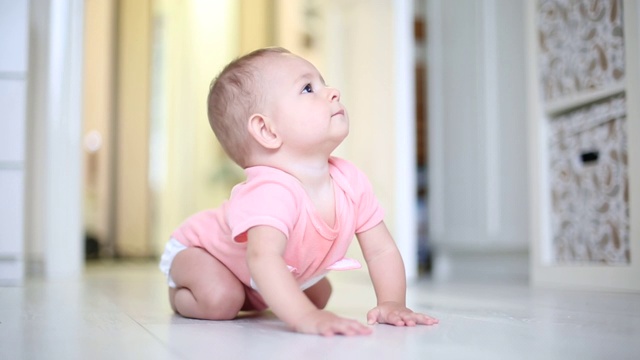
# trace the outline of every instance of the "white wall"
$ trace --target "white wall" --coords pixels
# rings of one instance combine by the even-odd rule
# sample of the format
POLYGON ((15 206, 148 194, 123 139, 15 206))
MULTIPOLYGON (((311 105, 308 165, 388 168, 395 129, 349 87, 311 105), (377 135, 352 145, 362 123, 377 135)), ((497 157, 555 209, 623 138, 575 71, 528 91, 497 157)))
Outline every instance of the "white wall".
POLYGON ((458 1, 430 0, 427 8, 428 38, 427 45, 428 53, 430 173, 429 206, 431 237, 436 256, 435 266, 436 276, 465 276, 484 271, 500 277, 504 272, 499 263, 503 258, 521 278, 526 276, 528 238, 527 227, 528 221, 526 147, 525 81, 524 72, 524 11, 522 2, 507 0, 462 0, 458 1), (486 266, 474 261, 474 270, 463 266, 471 262, 470 257, 486 258, 486 266))
POLYGON ((0 284, 18 284, 22 282, 24 275, 24 209, 25 187, 25 157, 27 81, 28 69, 28 1, 0 0, 0 42, 0 102, 0 152, 0 284))

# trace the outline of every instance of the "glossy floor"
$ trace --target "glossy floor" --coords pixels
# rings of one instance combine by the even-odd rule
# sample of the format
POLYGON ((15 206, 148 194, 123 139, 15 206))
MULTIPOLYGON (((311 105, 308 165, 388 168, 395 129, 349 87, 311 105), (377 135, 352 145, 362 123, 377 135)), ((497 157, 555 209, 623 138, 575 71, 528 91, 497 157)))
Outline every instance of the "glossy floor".
MULTIPOLYGON (((76 281, 54 281, 30 280, 22 287, 0 287, 0 359, 340 359, 640 359, 640 294, 532 289, 522 283, 439 283, 423 281, 410 286, 408 302, 413 308, 438 317, 442 323, 431 327, 401 328, 377 325, 372 335, 364 337, 338 337, 326 338, 292 333, 270 314, 223 322, 188 320, 172 314, 167 303, 165 282, 153 264, 101 264, 88 266, 85 277, 76 281)), ((363 320, 366 312, 374 303, 373 292, 363 271, 331 275, 336 292, 328 307, 339 314, 363 320)))

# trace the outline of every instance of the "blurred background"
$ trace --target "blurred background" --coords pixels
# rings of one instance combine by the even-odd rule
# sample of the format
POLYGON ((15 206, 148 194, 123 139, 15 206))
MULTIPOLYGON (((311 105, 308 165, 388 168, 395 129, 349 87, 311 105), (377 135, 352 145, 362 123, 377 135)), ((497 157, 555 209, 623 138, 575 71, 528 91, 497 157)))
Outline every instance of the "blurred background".
MULTIPOLYGON (((362 165, 372 178, 387 209, 394 209, 397 176, 393 175, 397 155, 395 132, 394 66, 393 2, 360 2, 279 0, 207 1, 136 0, 132 1, 85 1, 85 15, 83 84, 84 92, 83 126, 84 146, 84 224, 90 257, 153 258, 161 254, 169 234, 189 215, 203 209, 218 206, 228 197, 231 187, 243 180, 243 172, 225 156, 210 130, 206 116, 206 98, 210 82, 224 66, 235 57, 261 47, 279 45, 308 59, 318 67, 330 84, 340 89, 352 120, 352 134, 337 153, 362 165), (100 146, 86 147, 98 138, 100 146)), ((423 111, 419 126, 412 107, 402 121, 410 129, 406 152, 413 173, 417 172, 418 150, 424 163, 426 146, 413 146, 417 138, 425 139, 423 111), (424 137, 415 135, 417 125, 424 137)), ((413 9, 405 5, 408 11, 405 27, 411 46, 414 26, 413 9)), ((417 98, 412 82, 402 92, 412 99, 417 98)), ((407 52, 408 72, 413 79, 415 63, 407 52)), ((395 216, 390 212, 389 221, 393 227, 395 216)), ((410 196, 414 199, 418 190, 414 189, 410 196)))
MULTIPOLYGON (((561 0, 520 1, 502 0, 47 0, 0 0, 0 100, 6 113, 1 115, 0 157, 0 281, 19 284, 26 275, 60 277, 80 275, 85 261, 117 259, 157 260, 171 231, 191 213, 218 205, 227 198, 231 187, 243 179, 242 171, 224 155, 207 123, 205 102, 209 84, 223 66, 236 57, 259 47, 280 45, 312 61, 330 84, 340 89, 351 120, 351 133, 335 154, 350 159, 368 174, 387 213, 386 220, 404 256, 409 278, 495 278, 519 281, 601 284, 588 278, 615 276, 617 288, 637 288, 639 271, 630 254, 638 251, 638 230, 631 228, 630 208, 639 201, 628 178, 638 173, 638 159, 628 157, 639 126, 625 123, 627 116, 636 116, 639 109, 623 100, 637 93, 638 11, 633 1, 561 0)), ((355 244, 351 256, 360 257, 355 244)))

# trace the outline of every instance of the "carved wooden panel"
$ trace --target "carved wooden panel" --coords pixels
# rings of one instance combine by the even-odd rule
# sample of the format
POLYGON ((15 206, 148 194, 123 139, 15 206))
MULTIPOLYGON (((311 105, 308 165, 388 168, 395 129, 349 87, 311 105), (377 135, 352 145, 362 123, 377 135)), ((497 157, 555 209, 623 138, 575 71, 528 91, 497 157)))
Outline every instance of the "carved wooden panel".
POLYGON ((629 221, 629 197, 626 130, 626 109, 624 96, 618 97, 584 107, 554 119, 550 124, 550 174, 552 202, 552 213, 551 222, 555 260, 559 263, 573 263, 594 262, 610 264, 628 264, 630 260, 629 221))
POLYGON ((624 54, 624 43, 622 19, 622 0, 540 0, 539 5, 539 17, 538 32, 539 36, 541 80, 543 96, 546 101, 556 101, 579 94, 601 90, 623 82, 625 73, 624 54))

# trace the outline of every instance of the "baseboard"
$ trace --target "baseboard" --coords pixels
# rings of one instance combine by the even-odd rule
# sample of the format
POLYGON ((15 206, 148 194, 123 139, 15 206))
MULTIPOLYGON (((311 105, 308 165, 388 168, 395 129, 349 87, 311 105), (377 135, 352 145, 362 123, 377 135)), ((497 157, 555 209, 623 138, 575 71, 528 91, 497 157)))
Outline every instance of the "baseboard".
POLYGON ((0 286, 19 286, 23 284, 24 280, 24 264, 23 260, 13 257, 2 256, 0 259, 0 286))
POLYGON ((489 252, 475 251, 467 251, 463 252, 459 251, 440 251, 434 254, 433 269, 433 279, 440 281, 504 281, 527 282, 529 278, 529 255, 527 251, 489 252))

